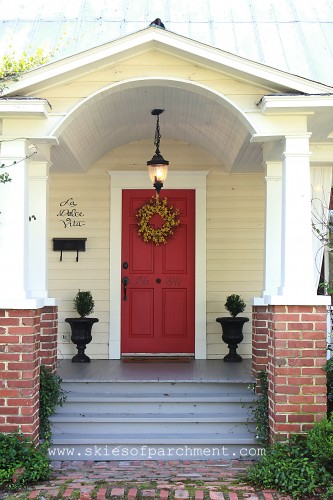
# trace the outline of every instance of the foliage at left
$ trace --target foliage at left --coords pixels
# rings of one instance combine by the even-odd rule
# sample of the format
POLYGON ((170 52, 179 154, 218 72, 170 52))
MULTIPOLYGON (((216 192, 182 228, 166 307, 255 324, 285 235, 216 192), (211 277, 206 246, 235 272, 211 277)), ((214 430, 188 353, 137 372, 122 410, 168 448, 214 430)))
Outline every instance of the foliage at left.
MULTIPOLYGON (((11 177, 10 179, 8 172, 5 172, 0 174, 0 183, 1 183, 5 184, 3 183, 9 182, 11 181, 11 177)), ((5 166, 4 165, 0 165, 0 168, 5 168, 5 166)))
MULTIPOLYGON (((47 51, 42 48, 38 48, 35 52, 30 54, 25 52, 18 56, 11 46, 10 46, 0 61, 0 97, 7 87, 7 83, 11 81, 18 81, 21 76, 24 72, 38 67, 47 63, 55 54, 58 48, 52 51, 47 51)), ((0 183, 6 183, 12 181, 7 171, 2 173, 0 173, 0 183)), ((0 170, 13 165, 8 165, 0 164, 0 170)))
POLYGON ((40 406, 39 410, 40 426, 40 440, 42 443, 39 447, 29 438, 18 432, 5 434, 0 434, 0 489, 12 490, 16 490, 29 484, 50 478, 50 471, 48 453, 48 448, 51 442, 51 426, 49 418, 54 411, 57 405, 62 405, 65 399, 61 386, 61 378, 52 372, 42 364, 40 370, 40 406))
POLYGON ((43 480, 48 479, 50 474, 49 461, 46 451, 40 448, 36 447, 32 440, 19 433, 14 433, 10 434, 0 434, 0 447, 1 451, 0 458, 0 487, 10 490, 16 490, 28 484, 43 480))
POLYGON ((56 51, 47 51, 43 48, 37 48, 35 52, 30 54, 24 51, 19 57, 11 46, 9 50, 4 54, 0 63, 0 92, 1 94, 6 87, 6 83, 10 81, 18 81, 20 77, 24 72, 38 67, 47 63, 54 55, 56 51))
POLYGON ((39 419, 39 439, 44 441, 44 447, 49 447, 51 440, 51 424, 49 418, 54 412, 56 406, 62 406, 66 398, 61 387, 62 379, 43 365, 40 366, 40 396, 39 419))

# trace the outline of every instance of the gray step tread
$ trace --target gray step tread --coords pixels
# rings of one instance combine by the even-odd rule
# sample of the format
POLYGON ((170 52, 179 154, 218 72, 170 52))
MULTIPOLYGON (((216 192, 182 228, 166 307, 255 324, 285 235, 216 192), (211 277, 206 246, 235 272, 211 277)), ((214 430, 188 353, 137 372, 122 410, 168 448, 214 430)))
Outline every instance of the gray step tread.
POLYGON ((174 402, 185 403, 192 402, 196 403, 203 402, 222 402, 253 402, 256 398, 251 394, 216 394, 208 393, 205 395, 192 393, 186 394, 176 394, 172 395, 155 393, 129 394, 122 395, 103 393, 93 393, 71 394, 67 394, 67 402, 78 403, 94 402, 99 403, 114 402, 119 403, 154 402, 174 402))
POLYGON ((141 413, 87 413, 69 413, 63 412, 55 414, 51 417, 51 422, 79 422, 77 423, 86 422, 150 422, 219 422, 246 422, 248 421, 245 415, 227 412, 219 413, 196 413, 192 412, 182 413, 145 413, 144 415, 141 413))
POLYGON ((66 384, 89 384, 91 383, 107 385, 111 384, 112 385, 116 384, 120 385, 133 384, 162 385, 184 384, 194 386, 210 384, 215 386, 228 385, 232 384, 236 387, 243 387, 255 383, 255 378, 251 375, 238 379, 233 376, 223 378, 218 376, 207 379, 205 374, 203 374, 197 379, 186 377, 170 375, 163 375, 159 372, 152 376, 148 376, 142 373, 135 375, 132 377, 122 378, 121 373, 118 377, 100 376, 90 378, 86 374, 82 379, 66 377, 67 378, 62 377, 62 383, 65 387, 66 384))
POLYGON ((196 433, 174 433, 161 436, 160 434, 148 433, 141 433, 140 436, 133 434, 97 434, 89 435, 76 433, 74 434, 60 434, 52 433, 52 445, 72 445, 87 444, 99 446, 110 444, 155 444, 165 444, 169 445, 186 444, 190 445, 195 444, 220 444, 229 445, 227 444, 240 445, 250 444, 258 445, 257 440, 248 433, 241 433, 237 431, 236 435, 229 433, 200 433, 200 436, 196 433))

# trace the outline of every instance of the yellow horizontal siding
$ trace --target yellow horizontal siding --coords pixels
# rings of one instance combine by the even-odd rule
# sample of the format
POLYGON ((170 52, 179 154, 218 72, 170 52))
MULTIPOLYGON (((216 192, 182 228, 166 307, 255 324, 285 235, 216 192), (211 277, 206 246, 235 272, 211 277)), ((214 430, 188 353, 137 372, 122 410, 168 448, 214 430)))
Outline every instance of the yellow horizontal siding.
POLYGON ((254 271, 258 271, 263 272, 263 264, 262 260, 251 260, 241 259, 243 260, 235 259, 228 259, 222 258, 224 259, 213 259, 207 260, 207 269, 209 273, 209 271, 216 272, 216 269, 218 269, 222 272, 229 271, 229 272, 234 271, 245 271, 249 269, 249 268, 254 271))
POLYGON ((108 358, 109 316, 109 226, 110 196, 109 177, 105 168, 101 169, 96 165, 85 174, 56 174, 50 173, 49 222, 49 277, 50 291, 52 296, 62 299, 59 308, 59 357, 71 358, 77 351, 73 344, 62 343, 62 333, 70 334, 70 326, 65 322, 65 318, 77 316, 73 308, 73 299, 78 290, 91 290, 95 301, 95 310, 91 315, 100 319, 93 327, 93 341, 87 348, 87 354, 95 358, 108 358), (60 252, 54 252, 52 240, 55 237, 73 238, 78 237, 87 238, 85 252, 79 252, 79 261, 76 263, 76 252, 64 252, 60 263, 60 252), (58 216, 60 210, 75 208, 84 215, 73 219, 83 220, 85 225, 81 227, 65 227, 61 220, 67 217, 58 216), (60 204, 72 197, 76 206, 67 205, 60 207, 60 204))
POLYGON ((260 296, 263 285, 264 210, 265 206, 265 191, 264 176, 260 174, 248 175, 228 175, 214 171, 207 179, 207 329, 207 358, 221 358, 229 351, 221 339, 221 326, 215 321, 218 316, 229 316, 224 306, 227 296, 233 293, 240 294, 247 304, 243 315, 249 317, 250 321, 244 325, 244 339, 237 350, 243 357, 251 357, 251 304, 253 296, 260 296))

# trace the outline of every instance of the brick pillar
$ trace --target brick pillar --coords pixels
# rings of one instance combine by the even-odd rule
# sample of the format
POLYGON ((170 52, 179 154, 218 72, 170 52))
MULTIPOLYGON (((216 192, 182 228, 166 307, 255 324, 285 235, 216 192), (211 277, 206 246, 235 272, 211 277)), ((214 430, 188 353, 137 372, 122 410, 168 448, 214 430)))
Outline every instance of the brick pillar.
POLYGON ((266 371, 268 362, 268 325, 271 314, 267 310, 267 306, 253 306, 252 311, 252 368, 255 377, 262 371, 266 371))
POLYGON ((41 364, 43 364, 49 368, 54 374, 56 370, 57 354, 58 319, 58 308, 55 306, 51 307, 43 307, 41 315, 41 328, 40 351, 41 364))
POLYGON ((40 321, 41 309, 28 310, 0 310, 0 398, 2 407, 0 411, 0 432, 12 432, 18 430, 37 441, 38 437, 39 415, 39 380, 40 368, 39 361, 40 339, 40 321))
POLYGON ((271 316, 268 326, 268 364, 267 369, 269 386, 268 391, 270 428, 272 441, 279 439, 288 439, 291 434, 304 432, 313 426, 314 422, 321 420, 326 413, 327 406, 326 385, 326 373, 321 369, 326 361, 326 306, 280 306, 268 305, 267 310, 271 316))

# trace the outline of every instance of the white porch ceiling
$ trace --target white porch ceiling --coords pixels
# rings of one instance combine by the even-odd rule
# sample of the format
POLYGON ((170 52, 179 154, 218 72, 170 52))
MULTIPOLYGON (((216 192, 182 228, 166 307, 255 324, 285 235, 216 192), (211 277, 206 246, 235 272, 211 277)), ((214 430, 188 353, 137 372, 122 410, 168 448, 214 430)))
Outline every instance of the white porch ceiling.
POLYGON ((262 145, 250 143, 250 131, 236 111, 212 98, 174 85, 159 84, 155 83, 142 84, 114 92, 109 91, 100 94, 83 105, 65 122, 61 130, 57 134, 60 145, 53 147, 51 158, 54 170, 70 172, 87 170, 93 163, 113 149, 131 142, 150 139, 153 144, 156 120, 151 114, 151 109, 160 108, 166 111, 160 116, 161 134, 161 152, 167 157, 163 149, 163 140, 170 139, 196 145, 214 156, 227 171, 248 172, 256 172, 261 170, 262 158, 262 145))

